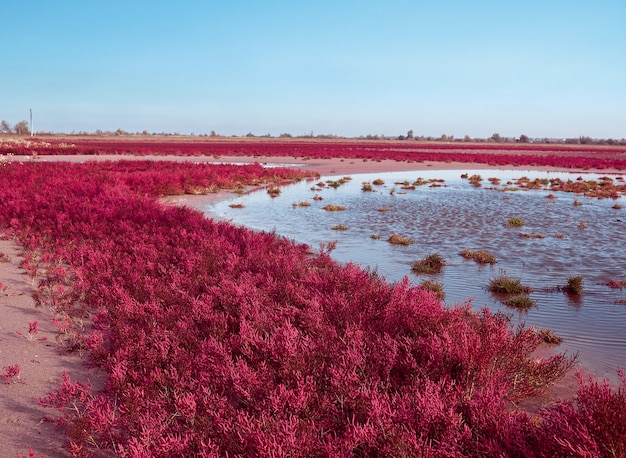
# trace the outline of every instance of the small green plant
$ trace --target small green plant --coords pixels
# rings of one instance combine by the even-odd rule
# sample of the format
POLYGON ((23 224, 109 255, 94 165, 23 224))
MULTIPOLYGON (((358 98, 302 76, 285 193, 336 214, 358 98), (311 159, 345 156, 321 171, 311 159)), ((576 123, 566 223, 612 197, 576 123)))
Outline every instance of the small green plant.
POLYGON ((507 226, 512 227, 521 227, 525 225, 524 221, 520 218, 512 217, 514 218, 509 218, 508 223, 507 221, 507 226))
POLYGON ((378 234, 372 234, 370 237, 375 240, 377 240, 381 238, 382 236, 378 234))
POLYGON ((516 294, 521 294, 528 293, 532 292, 532 288, 522 285, 520 278, 513 278, 506 275, 506 273, 502 273, 502 274, 490 280, 488 290, 495 293, 516 294))
POLYGON ((442 301, 445 299, 445 293, 443 283, 436 281, 428 280, 424 280, 418 285, 422 288, 428 291, 434 292, 437 298, 442 301))
POLYGON ((440 255, 435 253, 429 255, 422 259, 413 263, 412 267, 412 271, 417 274, 433 274, 441 272, 446 263, 445 259, 440 255))
POLYGON ((373 187, 371 183, 369 182, 363 182, 362 185, 362 191, 367 192, 371 192, 373 191, 373 187))
POLYGON ((342 211, 346 210, 346 207, 339 205, 329 204, 325 206, 324 205, 323 210, 330 211, 342 211))
POLYGON ((372 184, 377 186, 381 186, 385 184, 384 180, 383 180, 379 178, 374 180, 373 180, 372 184))
POLYGON ((397 234, 393 234, 388 238, 388 242, 392 244, 393 245, 409 245, 415 242, 414 241, 414 240, 408 237, 401 236, 397 234))
POLYGON ((528 296, 524 294, 519 294, 508 299, 504 301, 504 304, 510 307, 515 308, 521 310, 527 310, 535 305, 535 301, 528 296))
POLYGON ((614 209, 618 210, 623 208, 621 204, 617 203, 616 203, 611 207, 614 209))
POLYGON ((331 230, 343 231, 348 230, 348 227, 346 225, 340 224, 331 227, 331 230))
POLYGON ((573 203, 574 203, 575 206, 581 206, 583 205, 582 202, 575 198, 573 203))

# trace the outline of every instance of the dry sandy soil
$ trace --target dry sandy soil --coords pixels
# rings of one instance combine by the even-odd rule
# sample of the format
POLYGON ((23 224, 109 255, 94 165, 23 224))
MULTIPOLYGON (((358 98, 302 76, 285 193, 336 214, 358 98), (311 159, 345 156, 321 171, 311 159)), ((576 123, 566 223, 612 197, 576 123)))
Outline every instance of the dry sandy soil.
MULTIPOLYGON (((0 457, 28 456, 29 447, 48 457, 69 456, 62 448, 63 436, 54 425, 43 420, 44 416, 51 413, 37 404, 36 400, 57 387, 64 372, 81 381, 91 380, 96 387, 101 386, 104 377, 96 371, 85 367, 79 355, 60 355, 55 344, 57 333, 51 321, 51 311, 41 307, 37 308, 32 297, 36 284, 19 266, 21 249, 12 240, 0 240, 0 252, 10 258, 5 262, 0 262, 0 281, 5 288, 0 291, 0 374, 4 374, 6 366, 19 365, 20 375, 10 380, 0 380, 0 457), (38 334, 29 333, 29 323, 38 322, 38 334)), ((374 161, 327 159, 296 159, 289 157, 232 157, 232 163, 259 163, 301 166, 325 176, 331 175, 340 176, 361 173, 389 172, 406 170, 447 169, 467 170, 493 168, 484 165, 448 162, 407 163, 390 160, 374 161)), ((171 198, 169 202, 199 207, 207 202, 230 197, 227 191, 206 196, 171 198)), ((138 157, 124 156, 129 159, 143 159, 215 162, 230 162, 229 158, 161 156, 155 157, 138 157)), ((53 158, 40 156, 37 161, 60 160, 75 161, 117 159, 122 156, 57 156, 53 158)), ((559 393, 568 396, 572 394, 576 384, 573 377, 569 377, 556 387, 559 393)), ((29 157, 13 156, 11 160, 24 162, 34 160, 29 157)), ((601 173, 611 173, 608 169, 601 173)))

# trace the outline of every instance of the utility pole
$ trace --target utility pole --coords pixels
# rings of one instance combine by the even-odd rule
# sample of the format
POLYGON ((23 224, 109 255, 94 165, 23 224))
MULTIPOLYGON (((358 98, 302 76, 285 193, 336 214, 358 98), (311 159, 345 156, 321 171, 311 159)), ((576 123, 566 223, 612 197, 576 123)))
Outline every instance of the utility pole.
POLYGON ((28 110, 30 110, 30 127, 31 135, 29 136, 33 137, 34 135, 33 123, 32 114, 32 108, 28 110))

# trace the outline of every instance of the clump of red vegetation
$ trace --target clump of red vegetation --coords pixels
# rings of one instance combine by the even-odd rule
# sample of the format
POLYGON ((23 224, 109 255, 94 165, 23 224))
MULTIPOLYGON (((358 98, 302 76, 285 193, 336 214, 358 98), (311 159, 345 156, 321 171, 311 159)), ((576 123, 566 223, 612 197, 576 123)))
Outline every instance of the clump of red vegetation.
POLYGON ((106 450, 124 456, 561 456, 573 453, 597 455, 624 452, 626 403, 623 391, 582 381, 577 399, 543 410, 540 421, 512 408, 512 403, 541 392, 570 367, 571 360, 562 355, 540 360, 532 355, 541 341, 534 329, 513 329, 506 317, 486 310, 473 314, 469 305, 445 308, 432 293, 405 281, 393 284, 352 264, 341 266, 329 257, 330 248, 313 255, 310 248, 276 236, 210 220, 188 208, 162 206, 156 196, 216 182, 228 187, 299 176, 292 171, 254 167, 208 166, 201 172, 171 163, 121 163, 95 164, 30 163, 7 166, 0 177, 0 227, 11 233, 40 260, 58 266, 46 269, 46 293, 39 298, 64 317, 63 326, 71 329, 73 317, 91 315, 91 328, 76 337, 89 356, 89 361, 105 370, 109 379, 102 393, 65 375, 60 387, 39 402, 57 410, 72 455, 83 456, 106 450))

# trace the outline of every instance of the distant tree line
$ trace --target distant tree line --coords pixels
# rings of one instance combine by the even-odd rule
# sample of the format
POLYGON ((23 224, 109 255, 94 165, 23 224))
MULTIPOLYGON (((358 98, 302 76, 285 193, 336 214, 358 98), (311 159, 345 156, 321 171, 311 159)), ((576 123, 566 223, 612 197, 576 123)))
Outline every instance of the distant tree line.
MULTIPOLYGON (((502 137, 499 133, 495 133, 487 138, 473 138, 467 135, 462 138, 456 138, 452 135, 448 135, 444 134, 439 137, 427 136, 414 136, 413 131, 409 130, 406 136, 401 135, 395 138, 399 140, 428 141, 433 142, 435 141, 450 142, 471 142, 510 143, 528 143, 557 144, 561 143, 566 144, 609 145, 626 145, 626 138, 618 140, 610 138, 606 139, 594 139, 587 136, 583 136, 572 138, 552 138, 542 137, 532 138, 525 134, 522 134, 518 137, 502 137)), ((363 138, 370 139, 389 139, 390 137, 369 135, 363 138)))
POLYGON ((7 134, 11 134, 13 133, 19 135, 25 135, 30 132, 29 125, 28 121, 23 120, 19 122, 12 126, 5 119, 0 122, 0 133, 7 134))
MULTIPOLYGON (((258 135, 249 132, 244 135, 230 135, 230 137, 265 138, 300 138, 323 139, 351 139, 374 140, 397 140, 422 142, 469 142, 478 143, 482 142, 501 143, 525 143, 558 144, 605 145, 626 145, 626 139, 600 139, 583 136, 571 138, 556 138, 538 137, 532 138, 525 134, 515 137, 505 137, 496 132, 487 138, 473 138, 466 134, 463 138, 456 138, 452 135, 443 134, 439 137, 419 135, 415 135, 413 130, 409 130, 406 135, 391 136, 380 134, 370 134, 357 137, 348 137, 331 134, 316 134, 312 131, 299 135, 293 135, 289 133, 282 133, 276 137, 269 133, 258 135)), ((217 138, 226 136, 218 134, 213 130, 208 134, 204 133, 198 134, 181 134, 177 132, 149 132, 145 130, 133 133, 119 128, 113 131, 106 131, 98 129, 93 132, 82 131, 78 132, 58 133, 63 134, 83 136, 174 136, 186 135, 217 138)), ((12 126, 3 119, 0 123, 0 134, 27 135, 30 131, 28 121, 21 121, 12 126)), ((38 135, 54 135, 53 133, 39 131, 38 135)))

